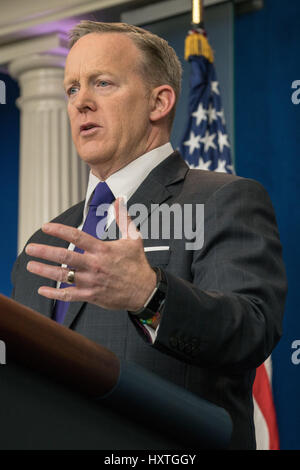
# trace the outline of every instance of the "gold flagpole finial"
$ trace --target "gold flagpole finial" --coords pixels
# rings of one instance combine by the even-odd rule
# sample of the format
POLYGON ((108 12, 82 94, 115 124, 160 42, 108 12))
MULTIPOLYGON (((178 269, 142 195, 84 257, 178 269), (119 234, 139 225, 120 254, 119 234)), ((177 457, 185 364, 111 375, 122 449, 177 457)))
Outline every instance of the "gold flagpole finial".
POLYGON ((207 39, 206 34, 204 30, 203 11, 203 0, 193 0, 192 8, 192 28, 186 38, 185 43, 185 60, 189 60, 190 57, 194 55, 199 56, 203 56, 207 59, 212 63, 214 62, 214 57, 213 52, 209 43, 207 39))
POLYGON ((192 0, 192 23, 196 25, 201 25, 199 24, 203 23, 203 0, 192 0))

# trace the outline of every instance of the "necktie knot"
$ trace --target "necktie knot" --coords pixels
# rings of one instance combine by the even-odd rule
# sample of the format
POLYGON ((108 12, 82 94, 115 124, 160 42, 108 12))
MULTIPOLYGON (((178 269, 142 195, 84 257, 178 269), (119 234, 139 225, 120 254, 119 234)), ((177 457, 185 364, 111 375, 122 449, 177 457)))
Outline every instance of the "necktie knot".
POLYGON ((100 182, 96 187, 91 201, 89 205, 90 206, 98 206, 101 204, 111 204, 114 200, 115 198, 113 194, 108 185, 104 182, 100 182))

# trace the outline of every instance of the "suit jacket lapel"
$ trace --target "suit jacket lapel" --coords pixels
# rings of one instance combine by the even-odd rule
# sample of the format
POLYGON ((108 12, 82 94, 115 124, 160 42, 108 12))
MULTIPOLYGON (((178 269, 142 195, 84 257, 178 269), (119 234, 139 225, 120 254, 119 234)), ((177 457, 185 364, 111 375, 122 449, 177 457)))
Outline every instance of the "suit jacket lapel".
MULTIPOLYGON (((130 209, 133 205, 138 204, 144 205, 147 210, 147 214, 146 217, 140 219, 139 226, 141 226, 154 210, 153 204, 161 204, 167 200, 172 196, 167 187, 177 182, 183 180, 189 168, 179 153, 176 151, 154 169, 152 171, 131 197, 127 204, 127 210, 130 211, 130 209)), ((108 229, 105 240, 109 240, 118 239, 120 236, 119 230, 115 220, 114 220, 108 229)))
MULTIPOLYGON (((173 154, 152 170, 152 171, 132 196, 128 202, 127 207, 128 211, 135 203, 143 204, 147 210, 147 215, 141 220, 139 225, 142 225, 154 209, 153 204, 161 204, 172 196, 167 187, 185 178, 188 167, 178 152, 174 152, 173 154)), ((64 320, 64 325, 70 327, 73 322, 84 306, 85 302, 72 302, 70 305, 64 320)), ((114 240, 120 237, 119 229, 114 219, 108 229, 104 241, 114 240)))

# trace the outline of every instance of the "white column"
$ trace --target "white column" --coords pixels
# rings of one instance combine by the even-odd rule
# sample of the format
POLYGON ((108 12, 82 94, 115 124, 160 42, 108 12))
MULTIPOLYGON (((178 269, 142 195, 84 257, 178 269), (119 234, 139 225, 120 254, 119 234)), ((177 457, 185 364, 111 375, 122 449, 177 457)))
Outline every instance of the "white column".
POLYGON ((88 169, 78 156, 72 141, 69 123, 66 108, 66 101, 63 89, 64 63, 65 59, 62 55, 38 54, 16 59, 9 64, 9 73, 18 80, 21 92, 17 103, 21 112, 20 161, 19 186, 19 213, 18 246, 21 251, 29 237, 45 222, 50 220, 85 197, 88 174, 88 169))

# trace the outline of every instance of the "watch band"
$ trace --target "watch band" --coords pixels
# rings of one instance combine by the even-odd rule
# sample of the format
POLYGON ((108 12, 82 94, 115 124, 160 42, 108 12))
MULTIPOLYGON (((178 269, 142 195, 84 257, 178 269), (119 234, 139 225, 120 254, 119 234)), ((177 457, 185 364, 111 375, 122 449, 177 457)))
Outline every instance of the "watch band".
POLYGON ((158 313, 161 313, 164 304, 167 291, 167 281, 165 273, 160 268, 154 267, 152 269, 156 271, 157 281, 156 286, 150 296, 147 300, 144 305, 140 310, 133 312, 128 312, 141 320, 146 320, 151 318, 158 313))

